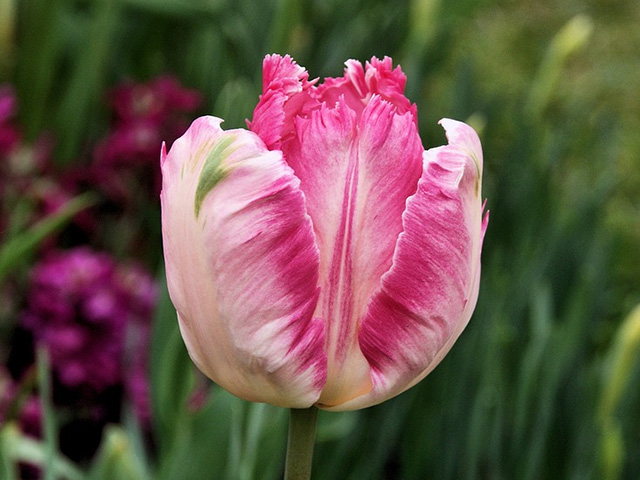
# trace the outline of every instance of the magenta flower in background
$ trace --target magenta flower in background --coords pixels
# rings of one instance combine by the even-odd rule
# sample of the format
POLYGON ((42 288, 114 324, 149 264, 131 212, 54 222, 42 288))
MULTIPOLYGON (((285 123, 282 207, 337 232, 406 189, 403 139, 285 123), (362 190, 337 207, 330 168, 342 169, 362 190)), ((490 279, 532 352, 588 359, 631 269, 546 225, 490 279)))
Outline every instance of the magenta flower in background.
POLYGON ((126 123, 133 122, 139 119, 143 119, 155 122, 159 124, 165 123, 173 117, 182 113, 188 113, 200 108, 202 101, 202 96, 197 92, 183 87, 176 78, 169 75, 162 75, 147 83, 124 83, 113 90, 110 96, 111 103, 117 120, 126 123))
POLYGON ((131 264, 116 270, 116 282, 119 289, 125 293, 129 311, 124 356, 124 387, 136 413, 143 424, 148 425, 151 418, 151 408, 148 371, 148 363, 150 347, 152 318, 158 295, 157 285, 148 272, 139 265, 131 264))
POLYGON ((18 109, 18 100, 13 86, 4 83, 0 88, 0 170, 3 176, 2 180, 14 182, 19 181, 27 177, 43 173, 50 165, 50 155, 52 148, 51 139, 44 135, 31 145, 25 145, 22 141, 22 132, 15 119, 18 109))
POLYGON ((488 219, 484 214, 481 194, 482 152, 479 138, 470 126, 447 118, 441 121, 450 144, 425 151, 418 133, 416 107, 404 96, 405 76, 389 59, 372 59, 364 68, 358 61, 348 61, 343 78, 329 78, 318 86, 289 56, 268 55, 263 63, 263 91, 248 130, 221 130, 221 118, 200 117, 162 158, 163 187, 161 196, 164 250, 169 293, 178 313, 180 329, 192 359, 208 377, 243 399, 299 408, 315 405, 324 409, 347 410, 375 405, 406 390, 426 376, 444 357, 469 321, 478 296, 481 246, 488 219))
POLYGON ((110 95, 110 103, 114 113, 114 121, 110 132, 97 146, 94 151, 94 182, 111 197, 125 202, 141 187, 135 183, 144 180, 150 184, 145 186, 156 199, 160 188, 160 174, 157 161, 157 148, 161 141, 171 141, 183 133, 188 126, 187 114, 196 111, 202 105, 202 97, 197 91, 183 88, 175 77, 163 75, 147 83, 139 83, 127 82, 114 88, 110 95))
POLYGON ((6 420, 13 401, 16 394, 17 388, 8 370, 2 365, 0 365, 0 426, 2 426, 6 420))
POLYGON ((0 84, 0 159, 8 155, 19 143, 22 136, 17 126, 12 122, 17 110, 17 99, 13 87, 5 84, 0 84))
MULTIPOLYGON (((56 171, 51 158, 56 140, 49 134, 43 133, 32 144, 23 143, 21 130, 14 120, 18 107, 15 91, 10 85, 0 85, 0 239, 17 204, 28 199, 35 208, 30 213, 32 222, 54 214, 78 193, 78 183, 74 177, 75 173, 68 171, 56 171)), ((86 211, 73 218, 75 223, 84 227, 91 227, 93 219, 86 211)))
POLYGON ((33 395, 26 398, 20 410, 19 421, 22 432, 33 437, 39 438, 42 436, 43 424, 43 415, 40 397, 33 395))
POLYGON ((141 266, 116 263, 109 255, 82 248, 55 252, 33 267, 27 308, 22 317, 23 325, 33 333, 36 342, 45 346, 49 353, 52 368, 61 384, 69 388, 88 388, 96 392, 123 382, 128 387, 131 376, 135 376, 135 388, 129 392, 135 405, 140 405, 140 413, 148 418, 148 411, 143 412, 148 401, 138 396, 148 394, 140 384, 140 370, 145 368, 151 318, 157 295, 156 285, 150 275, 141 266))

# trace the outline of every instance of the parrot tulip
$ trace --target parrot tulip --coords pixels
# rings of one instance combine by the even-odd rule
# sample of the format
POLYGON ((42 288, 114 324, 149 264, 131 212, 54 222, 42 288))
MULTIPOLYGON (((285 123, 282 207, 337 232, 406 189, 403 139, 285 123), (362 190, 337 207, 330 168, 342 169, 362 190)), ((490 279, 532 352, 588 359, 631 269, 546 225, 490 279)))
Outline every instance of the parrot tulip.
POLYGON ((330 410, 351 410, 374 405, 401 393, 420 381, 442 360, 469 321, 478 296, 481 246, 488 220, 481 197, 482 149, 476 132, 465 123, 443 118, 448 145, 425 151, 417 130, 417 108, 403 95, 406 78, 398 66, 394 69, 390 58, 373 59, 364 66, 350 59, 341 78, 328 78, 320 85, 288 56, 269 55, 263 63, 263 91, 248 129, 221 130, 219 117, 199 117, 167 153, 164 145, 161 154, 163 185, 161 197, 164 252, 169 291, 189 354, 200 370, 225 389, 244 399, 295 408, 315 406, 330 410))

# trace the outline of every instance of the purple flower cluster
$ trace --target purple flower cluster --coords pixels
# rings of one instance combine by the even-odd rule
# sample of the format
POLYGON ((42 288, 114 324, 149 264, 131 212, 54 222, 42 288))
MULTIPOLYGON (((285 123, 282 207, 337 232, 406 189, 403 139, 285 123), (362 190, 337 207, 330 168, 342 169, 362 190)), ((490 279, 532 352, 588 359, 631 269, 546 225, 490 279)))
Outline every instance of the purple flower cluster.
POLYGON ((132 189, 133 177, 143 169, 150 169, 154 173, 149 176, 153 183, 148 187, 155 199, 160 190, 159 152, 158 147, 164 141, 170 142, 184 132, 189 124, 190 114, 202 105, 202 97, 198 92, 184 88, 173 76, 161 76, 147 83, 125 83, 112 90, 109 101, 114 115, 114 121, 110 132, 98 145, 94 151, 94 179, 110 197, 126 201, 136 189, 132 189))
POLYGON ((18 104, 14 89, 8 85, 0 85, 0 232, 7 226, 3 223, 12 214, 11 210, 16 203, 27 200, 36 208, 31 212, 33 222, 56 212, 76 194, 76 187, 69 174, 58 175, 54 171, 51 159, 54 143, 50 135, 44 134, 31 144, 24 142, 22 131, 15 120, 18 104))
POLYGON ((14 124, 13 119, 17 110, 17 103, 14 91, 12 87, 8 85, 0 85, 0 158, 7 155, 20 143, 21 135, 19 128, 14 124))
MULTIPOLYGON (((69 388, 88 388, 96 393, 122 382, 131 387, 129 393, 141 416, 148 418, 148 404, 145 388, 140 386, 139 371, 145 372, 150 323, 158 289, 151 278, 140 266, 118 264, 108 255, 80 247, 71 250, 52 252, 32 269, 31 287, 22 321, 23 326, 32 333, 36 342, 45 346, 49 353, 52 368, 61 384, 69 388), (135 374, 135 380, 129 378, 135 374)), ((146 382, 146 374, 141 379, 146 382)))
POLYGON ((5 420, 17 420, 24 433, 39 435, 40 407, 32 354, 32 343, 44 346, 48 352, 54 377, 53 400, 56 408, 66 408, 69 413, 61 426, 61 448, 73 458, 86 459, 92 447, 90 441, 77 444, 75 431, 100 432, 105 423, 119 421, 123 399, 129 401, 143 425, 150 426, 151 414, 148 360, 152 314, 157 300, 157 285, 143 265, 117 261, 108 251, 118 251, 124 256, 143 256, 147 259, 158 258, 159 238, 153 239, 159 230, 158 196, 161 184, 159 157, 162 140, 169 144, 184 132, 203 100, 198 92, 183 87, 175 77, 164 75, 144 83, 128 82, 116 86, 106 97, 113 120, 101 141, 83 146, 86 156, 62 168, 55 160, 56 137, 52 132, 42 134, 33 142, 27 141, 18 120, 19 105, 15 90, 9 85, 0 84, 0 245, 9 233, 22 233, 43 218, 49 218, 81 192, 93 192, 98 204, 77 214, 70 223, 40 243, 36 252, 39 258, 30 268, 28 284, 22 281, 24 271, 18 268, 6 278, 0 290, 0 324, 6 318, 10 327, 8 338, 0 338, 0 427, 5 420), (113 235, 113 231, 126 231, 124 235, 113 235))

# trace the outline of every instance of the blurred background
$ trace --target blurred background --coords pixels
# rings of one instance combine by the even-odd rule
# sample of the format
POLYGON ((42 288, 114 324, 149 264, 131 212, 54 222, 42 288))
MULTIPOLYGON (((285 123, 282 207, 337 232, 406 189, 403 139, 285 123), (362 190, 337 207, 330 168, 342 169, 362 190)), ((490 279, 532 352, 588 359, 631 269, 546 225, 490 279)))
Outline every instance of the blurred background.
POLYGON ((457 0, 309 0, 0 0, 0 479, 277 479, 283 474, 287 411, 239 401, 196 373, 184 348, 163 279, 159 209, 159 151, 162 140, 170 145, 198 114, 212 113, 225 119, 225 128, 244 126, 261 93, 261 60, 268 52, 289 53, 315 77, 341 76, 344 60, 389 56, 408 74, 406 95, 416 104, 423 143, 427 148, 446 142, 437 121, 444 116, 467 121, 481 134, 485 160, 484 195, 492 215, 483 250, 483 276, 478 306, 469 326, 442 364, 417 387, 379 406, 356 412, 320 415, 314 465, 316 479, 640 479, 640 219, 640 3, 635 0, 457 0))

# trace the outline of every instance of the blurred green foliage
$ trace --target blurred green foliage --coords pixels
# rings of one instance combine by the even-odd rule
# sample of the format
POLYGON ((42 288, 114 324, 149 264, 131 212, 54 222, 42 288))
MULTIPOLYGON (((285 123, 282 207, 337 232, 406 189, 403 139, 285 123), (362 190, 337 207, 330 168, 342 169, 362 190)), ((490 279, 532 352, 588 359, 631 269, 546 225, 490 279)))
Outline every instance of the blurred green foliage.
MULTIPOLYGON (((621 322, 640 300, 640 23, 640 4, 634 0, 543 1, 485 0, 479 1, 287 0, 0 0, 0 79, 15 83, 19 92, 21 122, 32 140, 43 130, 53 130, 59 139, 56 158, 62 165, 80 161, 84 147, 99 138, 108 122, 105 89, 126 78, 144 80, 165 72, 175 73, 187 86, 199 89, 206 97, 205 111, 224 118, 226 128, 243 126, 258 98, 262 57, 269 52, 289 53, 314 76, 339 75, 345 59, 390 55, 408 73, 407 96, 418 105, 421 134, 426 148, 445 141, 436 121, 445 116, 470 121, 481 133, 485 157, 484 192, 492 215, 483 253, 483 278, 477 310, 466 332, 441 365, 416 388, 382 405, 358 412, 320 415, 314 470, 321 479, 443 479, 640 478, 639 343, 621 322)), ((155 452, 149 453, 133 420, 108 430, 88 478, 231 479, 278 479, 283 463, 286 412, 272 407, 241 402, 216 387, 204 407, 194 410, 187 403, 199 380, 183 348, 171 306, 165 295, 155 326, 152 367, 156 437, 155 452)), ((9 447, 10 428, 0 434, 0 468, 30 449, 47 458, 38 446, 9 447)), ((78 475, 73 467, 49 454, 49 460, 78 475)))

